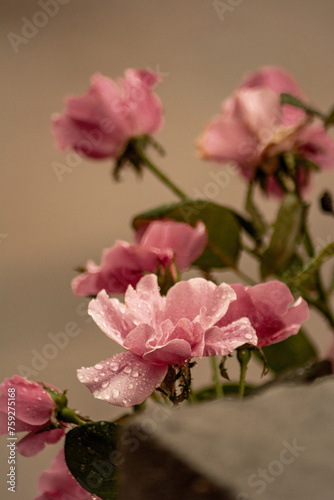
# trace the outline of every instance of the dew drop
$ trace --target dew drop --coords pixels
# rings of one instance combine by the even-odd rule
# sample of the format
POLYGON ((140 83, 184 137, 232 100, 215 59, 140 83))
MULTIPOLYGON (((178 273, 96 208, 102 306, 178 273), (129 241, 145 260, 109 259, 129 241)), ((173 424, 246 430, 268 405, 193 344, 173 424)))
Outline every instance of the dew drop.
POLYGON ((138 369, 137 371, 136 369, 132 371, 132 377, 137 378, 139 375, 138 369))
POLYGON ((98 371, 99 370, 103 369, 103 365, 101 364, 96 364, 95 367, 98 371))
POLYGON ((252 334, 248 333, 249 334, 245 334, 245 338, 248 339, 252 339, 253 338, 252 334))
POLYGON ((128 386, 129 389, 133 389, 134 385, 130 383, 128 386))
POLYGON ((98 382, 99 380, 99 378, 98 377, 94 377, 93 381, 94 379, 94 382, 98 382))
POLYGON ((109 369, 114 372, 115 372, 119 369, 119 365, 118 363, 114 363, 109 365, 109 369))
POLYGON ((113 389, 112 394, 113 397, 116 398, 118 397, 120 392, 119 391, 118 389, 113 389))
POLYGON ((131 373, 132 369, 130 366, 126 366, 124 369, 124 372, 128 374, 131 373))
POLYGON ((106 381, 102 383, 102 388, 106 388, 109 384, 109 381, 106 381))

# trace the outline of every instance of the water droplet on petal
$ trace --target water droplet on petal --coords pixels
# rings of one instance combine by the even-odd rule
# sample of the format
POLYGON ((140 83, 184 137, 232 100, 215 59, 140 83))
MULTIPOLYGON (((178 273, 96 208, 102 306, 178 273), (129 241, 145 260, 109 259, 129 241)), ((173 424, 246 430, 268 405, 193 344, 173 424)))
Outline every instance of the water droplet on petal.
POLYGON ((109 369, 114 372, 116 372, 119 368, 119 364, 117 363, 112 363, 109 365, 109 369))
POLYGON ((249 333, 247 333, 246 335, 245 333, 245 338, 248 339, 252 339, 253 337, 253 335, 249 333))
POLYGON ((128 386, 129 389, 133 389, 134 385, 133 387, 133 384, 130 383, 128 386))
POLYGON ((113 389, 112 394, 113 397, 116 398, 118 397, 120 392, 119 391, 118 389, 113 389))
POLYGON ((103 365, 101 364, 96 364, 95 367, 98 371, 99 370, 103 369, 103 365))
POLYGON ((137 378, 139 375, 139 373, 137 369, 136 369, 132 371, 132 377, 137 378))
POLYGON ((126 366, 124 369, 124 372, 128 374, 131 373, 132 369, 130 366, 126 366))
POLYGON ((106 381, 102 383, 102 388, 106 388, 109 384, 109 381, 106 381))

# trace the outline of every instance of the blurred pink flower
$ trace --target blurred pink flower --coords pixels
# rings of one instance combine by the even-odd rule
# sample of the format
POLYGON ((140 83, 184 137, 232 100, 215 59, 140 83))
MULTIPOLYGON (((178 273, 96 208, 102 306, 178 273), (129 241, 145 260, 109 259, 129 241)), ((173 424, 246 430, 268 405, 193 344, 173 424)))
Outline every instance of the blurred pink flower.
MULTIPOLYGON (((293 106, 280 104, 280 93, 289 93, 302 100, 308 101, 297 84, 289 74, 280 68, 272 67, 266 67, 245 78, 232 96, 223 103, 221 114, 212 119, 198 141, 199 154, 201 158, 219 162, 232 161, 238 165, 243 176, 248 180, 253 180, 259 167, 266 176, 265 189, 267 193, 282 196, 283 192, 279 184, 273 175, 279 166, 277 158, 282 153, 296 153, 305 159, 314 163, 321 168, 334 168, 334 144, 319 121, 311 124, 304 111, 293 106)), ((309 170, 299 166, 296 176, 296 180, 302 192, 308 187, 313 173, 309 170)))
POLYGON ((113 80, 96 73, 92 78, 90 88, 86 94, 81 97, 67 97, 65 113, 53 115, 52 128, 57 147, 62 150, 72 149, 85 156, 96 158, 117 157, 123 152, 127 143, 131 138, 145 134, 149 135, 155 133, 161 128, 163 121, 163 109, 159 98, 152 92, 152 88, 161 80, 160 76, 153 71, 129 69, 125 72, 125 78, 119 80, 117 85, 113 80))
POLYGON ((78 379, 86 385, 96 398, 105 400, 115 405, 128 407, 143 402, 163 382, 168 370, 168 365, 177 365, 186 363, 193 357, 209 356, 218 354, 227 355, 239 346, 247 342, 256 344, 257 339, 248 319, 240 316, 230 324, 219 328, 215 324, 223 318, 230 304, 236 297, 235 292, 226 284, 216 285, 211 282, 201 278, 178 282, 170 289, 165 297, 160 296, 156 275, 147 275, 140 280, 135 290, 129 285, 125 295, 125 304, 108 297, 105 291, 100 292, 96 298, 90 302, 89 313, 100 328, 107 336, 129 350, 116 355, 91 367, 78 369, 78 379))
POLYGON ((8 433, 8 408, 12 407, 15 412, 15 424, 13 424, 16 433, 28 431, 27 435, 18 442, 16 446, 18 452, 25 456, 33 456, 43 450, 46 444, 51 444, 55 443, 61 439, 65 432, 65 428, 55 428, 48 430, 43 430, 49 428, 52 414, 55 408, 55 404, 49 394, 40 384, 15 375, 11 378, 6 378, 0 386, 1 393, 0 398, 0 435, 8 433), (13 392, 7 390, 15 388, 15 405, 12 406, 8 404, 8 395, 13 392))
POLYGON ((140 229, 135 236, 136 244, 129 244, 118 240, 113 248, 103 250, 101 265, 97 266, 93 261, 88 261, 85 272, 76 277, 72 282, 72 288, 75 295, 83 296, 96 295, 100 290, 104 289, 110 294, 124 293, 128 285, 135 286, 141 277, 146 273, 156 273, 160 265, 165 270, 174 260, 179 271, 184 270, 202 254, 207 243, 207 232, 204 224, 200 221, 194 228, 187 224, 170 220, 158 220, 150 223, 144 230, 140 229))
POLYGON ((99 500, 96 496, 92 497, 88 491, 82 488, 72 475, 69 470, 66 464, 64 452, 64 448, 61 448, 52 462, 50 468, 41 474, 38 481, 38 492, 41 493, 35 500, 62 500, 66 499, 85 500, 89 500, 92 498, 99 500))
POLYGON ((237 300, 231 304, 225 316, 217 324, 219 327, 227 325, 241 316, 247 316, 256 332, 258 339, 257 347, 262 347, 282 341, 290 336, 298 333, 302 323, 308 319, 309 315, 309 311, 308 306, 304 299, 299 298, 291 305, 293 297, 288 287, 283 283, 279 281, 272 281, 244 288, 241 284, 230 285, 237 294, 237 300))

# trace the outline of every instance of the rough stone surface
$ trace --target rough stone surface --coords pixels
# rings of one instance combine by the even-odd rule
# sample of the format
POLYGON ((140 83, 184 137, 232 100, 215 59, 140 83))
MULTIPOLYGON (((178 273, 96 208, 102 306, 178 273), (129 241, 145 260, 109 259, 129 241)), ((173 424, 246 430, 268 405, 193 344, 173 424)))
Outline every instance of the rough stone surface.
POLYGON ((242 401, 226 400, 194 406, 184 406, 178 409, 169 409, 156 408, 151 414, 140 417, 127 429, 122 437, 124 460, 121 484, 122 500, 178 499, 257 500, 334 500, 334 377, 327 377, 308 386, 280 386, 242 401))

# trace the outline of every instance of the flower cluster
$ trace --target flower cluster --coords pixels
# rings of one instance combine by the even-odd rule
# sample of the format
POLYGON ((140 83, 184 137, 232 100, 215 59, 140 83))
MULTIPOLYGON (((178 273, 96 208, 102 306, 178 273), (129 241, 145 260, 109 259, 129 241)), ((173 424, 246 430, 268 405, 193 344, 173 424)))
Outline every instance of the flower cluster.
POLYGON ((287 309, 293 298, 285 284, 278 282, 268 283, 244 289, 241 285, 230 286, 225 284, 218 286, 209 281, 200 278, 179 282, 170 289, 165 297, 161 297, 155 275, 150 275, 141 279, 135 291, 130 285, 125 294, 125 305, 115 299, 110 299, 104 291, 100 292, 96 299, 92 300, 89 307, 89 313, 103 332, 110 338, 126 348, 129 352, 117 354, 113 358, 100 362, 92 367, 78 370, 79 380, 84 383, 98 399, 103 399, 118 406, 131 406, 143 402, 163 381, 167 373, 168 365, 181 365, 188 362, 194 357, 200 358, 204 356, 227 355, 245 343, 262 346, 280 341, 298 332, 302 322, 308 319, 308 308, 306 302, 300 299, 289 309, 287 309))
MULTIPOLYGON (((140 170, 148 167, 181 201, 161 206, 136 216, 133 221, 135 231, 133 244, 118 240, 111 248, 103 250, 100 266, 90 260, 72 282, 74 295, 94 297, 89 303, 88 312, 102 332, 124 349, 118 354, 77 371, 78 378, 96 398, 117 406, 142 410, 144 402, 149 398, 160 403, 177 405, 190 398, 194 402, 221 396, 227 384, 229 393, 244 397, 247 365, 251 358, 264 361, 264 367, 275 377, 290 369, 289 378, 293 380, 295 368, 308 367, 316 357, 316 352, 306 333, 299 330, 309 316, 309 305, 317 309, 334 329, 334 318, 330 299, 331 289, 323 284, 319 266, 334 254, 334 242, 316 253, 307 224, 304 198, 315 172, 334 168, 334 144, 326 129, 334 123, 333 111, 326 116, 312 107, 293 77, 281 68, 265 67, 245 78, 231 96, 223 102, 220 114, 211 120, 198 140, 199 157, 217 162, 234 161, 249 186, 245 207, 246 215, 209 200, 190 200, 146 155, 146 145, 154 145, 159 153, 163 150, 152 137, 163 125, 163 107, 153 89, 162 78, 153 71, 128 69, 118 83, 99 74, 93 75, 91 87, 84 96, 67 98, 65 113, 53 116, 52 127, 56 144, 62 150, 73 150, 84 156, 96 159, 110 158, 115 162, 115 176, 125 162, 140 170), (282 201, 275 221, 269 225, 251 197, 256 182, 266 194, 281 197, 282 201), (191 371, 204 356, 211 358, 214 383, 203 391, 193 391, 191 371), (236 358, 240 366, 240 377, 237 383, 223 382, 228 376, 225 361, 227 356, 236 358), (244 251, 260 269, 258 282, 244 272, 240 256, 244 251), (217 282, 216 271, 228 269, 248 284, 217 282), (192 267, 197 276, 184 280, 182 273, 192 267)), ((70 498, 117 498, 114 461, 110 451, 116 448, 121 422, 92 422, 68 407, 66 395, 50 385, 30 381, 16 375, 0 384, 0 434, 7 434, 9 421, 8 390, 15 392, 15 433, 27 432, 17 445, 18 451, 25 456, 37 455, 47 445, 65 438, 66 446, 58 452, 49 470, 42 473, 38 482, 39 500, 70 498), (111 472, 95 481, 87 481, 97 458, 111 472)), ((333 213, 331 193, 322 196, 327 214, 333 213)), ((333 372, 333 342, 328 352, 328 374, 333 372)))

